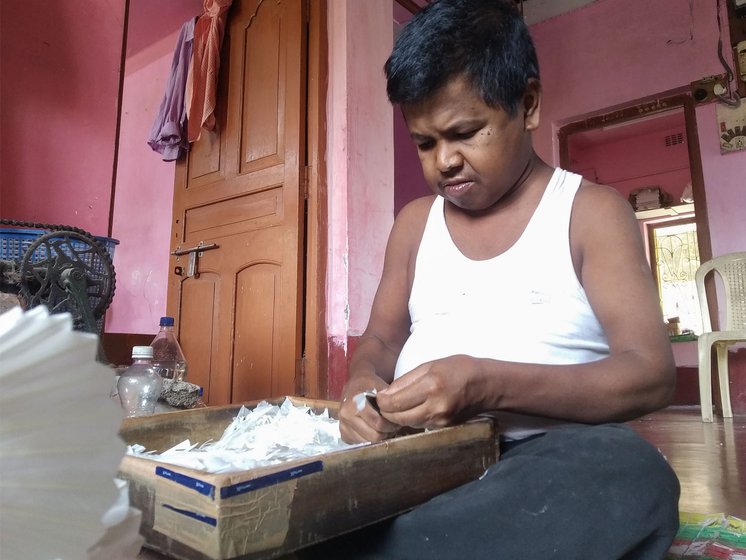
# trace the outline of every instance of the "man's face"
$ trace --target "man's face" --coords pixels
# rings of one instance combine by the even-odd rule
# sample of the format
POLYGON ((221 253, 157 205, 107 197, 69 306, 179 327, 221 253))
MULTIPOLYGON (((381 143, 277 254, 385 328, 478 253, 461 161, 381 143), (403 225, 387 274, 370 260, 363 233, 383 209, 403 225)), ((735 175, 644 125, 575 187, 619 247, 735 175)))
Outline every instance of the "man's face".
POLYGON ((456 78, 425 101, 401 107, 411 135, 417 148, 426 181, 433 191, 464 210, 475 212, 486 210, 495 204, 519 182, 533 154, 529 131, 538 126, 538 112, 527 111, 525 102, 520 104, 515 116, 511 117, 502 109, 488 106, 465 78, 456 78))

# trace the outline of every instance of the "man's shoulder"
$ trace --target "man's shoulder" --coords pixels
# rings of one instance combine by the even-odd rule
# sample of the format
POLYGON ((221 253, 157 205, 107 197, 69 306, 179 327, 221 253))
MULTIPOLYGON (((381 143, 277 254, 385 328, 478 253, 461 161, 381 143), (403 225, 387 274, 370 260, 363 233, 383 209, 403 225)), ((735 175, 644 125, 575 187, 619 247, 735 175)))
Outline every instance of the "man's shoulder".
POLYGON ((437 195, 428 195, 411 201, 401 208, 395 219, 395 228, 402 229, 409 231, 421 231, 424 227, 435 199, 437 195))
POLYGON ((634 215, 632 207, 619 191, 611 186, 595 183, 584 178, 581 183, 575 198, 574 205, 574 213, 577 213, 580 217, 602 219, 611 215, 620 214, 634 215))
POLYGON ((620 238, 627 237, 631 230, 638 228, 633 208, 626 198, 615 188, 605 185, 599 184, 583 179, 574 201, 573 206, 571 231, 576 242, 592 241, 597 242, 602 239, 608 239, 618 243, 620 238))
POLYGON ((429 195, 424 197, 418 198, 408 203, 400 210, 395 219, 389 242, 394 248, 405 249, 410 255, 415 253, 420 243, 429 214, 435 199, 435 195, 429 195))
POLYGON ((413 220, 427 219, 429 212, 436 197, 436 195, 427 195, 414 199, 403 206, 397 215, 397 220, 401 219, 406 221, 413 220))

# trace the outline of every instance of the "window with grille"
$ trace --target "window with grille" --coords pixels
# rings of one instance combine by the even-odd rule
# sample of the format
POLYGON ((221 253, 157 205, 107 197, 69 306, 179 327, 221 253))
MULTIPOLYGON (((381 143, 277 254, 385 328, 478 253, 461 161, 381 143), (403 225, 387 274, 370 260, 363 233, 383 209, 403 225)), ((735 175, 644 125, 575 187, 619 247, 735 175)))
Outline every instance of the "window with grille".
POLYGON ((701 334, 701 318, 695 282, 695 274, 700 264, 697 240, 696 224, 693 217, 647 224, 650 249, 650 262, 657 285, 663 313, 666 320, 678 317, 681 331, 689 330, 696 334, 701 334))

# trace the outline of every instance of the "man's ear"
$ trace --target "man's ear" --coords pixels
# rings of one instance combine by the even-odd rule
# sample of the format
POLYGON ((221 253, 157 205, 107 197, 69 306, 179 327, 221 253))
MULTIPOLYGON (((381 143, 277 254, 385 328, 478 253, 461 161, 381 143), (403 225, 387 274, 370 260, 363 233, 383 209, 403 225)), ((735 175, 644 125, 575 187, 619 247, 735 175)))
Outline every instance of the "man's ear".
POLYGON ((524 130, 531 131, 538 128, 540 120, 540 113, 541 97, 542 93, 541 84, 537 78, 530 78, 523 96, 522 105, 524 121, 524 130))

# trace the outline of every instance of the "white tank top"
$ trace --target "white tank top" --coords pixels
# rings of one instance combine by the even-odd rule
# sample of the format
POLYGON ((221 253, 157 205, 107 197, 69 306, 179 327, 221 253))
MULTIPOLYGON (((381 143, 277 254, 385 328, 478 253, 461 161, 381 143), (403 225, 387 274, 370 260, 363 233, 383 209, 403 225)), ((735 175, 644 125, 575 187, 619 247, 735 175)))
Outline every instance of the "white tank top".
MULTIPOLYGON (((491 259, 475 261, 465 257, 453 243, 445 221, 443 197, 436 197, 431 208, 416 258, 415 275, 409 301, 411 333, 400 354, 395 371, 395 378, 405 374, 422 363, 457 354, 523 363, 566 364, 590 362, 609 356, 608 341, 575 274, 570 250, 569 227, 573 201, 583 177, 560 169, 556 169, 534 213, 518 241, 505 252, 491 259)), ((560 423, 551 419, 507 413, 495 413, 500 422, 502 435, 507 439, 517 439, 541 432, 560 423)))

